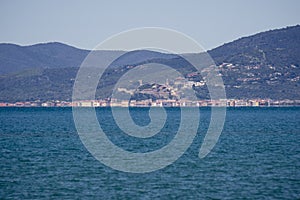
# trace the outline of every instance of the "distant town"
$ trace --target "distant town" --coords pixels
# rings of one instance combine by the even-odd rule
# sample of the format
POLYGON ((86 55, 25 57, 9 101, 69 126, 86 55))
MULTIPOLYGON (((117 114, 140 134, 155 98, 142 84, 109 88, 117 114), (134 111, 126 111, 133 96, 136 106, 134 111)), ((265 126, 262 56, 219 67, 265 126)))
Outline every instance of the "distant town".
POLYGON ((258 99, 219 99, 209 100, 205 99, 191 100, 190 99, 186 91, 196 87, 203 87, 207 84, 205 80, 193 80, 193 78, 198 77, 198 73, 191 73, 187 75, 188 80, 181 77, 178 77, 173 81, 166 79, 166 84, 148 83, 144 84, 142 79, 135 83, 128 84, 129 88, 125 88, 121 87, 117 88, 117 92, 121 94, 127 94, 134 98, 129 101, 123 99, 111 98, 92 100, 69 101, 55 100, 42 101, 40 100, 20 102, 0 102, 0 107, 270 107, 293 106, 300 106, 300 100, 294 100, 286 99, 282 100, 264 99, 256 98, 258 99), (145 98, 143 99, 139 99, 139 95, 145 98), (140 86, 136 90, 136 85, 140 86))
POLYGON ((36 101, 17 102, 13 103, 4 102, 0 102, 0 107, 264 107, 295 106, 300 106, 300 100, 282 100, 260 99, 245 100, 235 99, 206 100, 199 100, 195 101, 187 100, 170 100, 166 99, 152 100, 151 99, 138 101, 134 100, 129 101, 114 99, 107 99, 103 100, 93 100, 71 101, 65 101, 53 100, 44 102, 36 101))
MULTIPOLYGON (((274 106, 272 107, 287 106, 300 106, 300 100, 291 100, 287 99, 283 100, 263 99, 222 99, 206 100, 208 99, 189 100, 191 99, 186 91, 191 91, 198 87, 205 87, 206 85, 205 77, 201 80, 196 80, 200 75, 196 72, 187 74, 187 80, 182 77, 178 77, 174 80, 165 79, 167 80, 164 84, 150 83, 143 83, 143 80, 138 80, 136 83, 131 81, 126 85, 129 88, 119 87, 118 86, 117 91, 121 96, 125 94, 133 97, 130 101, 122 99, 112 98, 93 100, 67 101, 57 100, 52 100, 44 101, 40 100, 20 102, 0 102, 0 107, 267 107, 274 106), (138 84, 138 89, 135 88, 138 84)), ((217 87, 220 85, 214 85, 217 87)))

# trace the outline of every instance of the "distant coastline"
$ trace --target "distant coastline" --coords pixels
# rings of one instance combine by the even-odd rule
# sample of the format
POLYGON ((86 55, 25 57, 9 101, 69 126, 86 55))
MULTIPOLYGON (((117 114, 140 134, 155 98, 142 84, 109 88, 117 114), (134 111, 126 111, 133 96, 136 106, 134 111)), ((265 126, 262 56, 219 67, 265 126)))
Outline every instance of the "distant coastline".
POLYGON ((39 101, 31 101, 10 103, 8 102, 0 102, 0 107, 293 107, 300 106, 300 100, 281 100, 259 99, 244 100, 236 99, 231 99, 209 100, 198 100, 194 101, 188 100, 178 100, 166 99, 150 100, 152 99, 136 101, 138 100, 131 100, 129 103, 127 100, 109 99, 103 100, 91 100, 69 101, 63 101, 55 100, 43 102, 39 101))

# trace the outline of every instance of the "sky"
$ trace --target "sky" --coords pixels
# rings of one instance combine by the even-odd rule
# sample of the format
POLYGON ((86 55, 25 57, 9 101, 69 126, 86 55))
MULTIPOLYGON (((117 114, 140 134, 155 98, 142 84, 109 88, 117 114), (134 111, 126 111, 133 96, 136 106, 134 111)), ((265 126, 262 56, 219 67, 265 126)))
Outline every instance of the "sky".
POLYGON ((208 50, 241 37, 251 35, 263 31, 300 24, 300 16, 299 12, 300 4, 300 0, 229 0, 225 1, 221 0, 210 0, 206 1, 194 0, 179 1, 163 0, 122 0, 98 1, 44 0, 46 1, 34 0, 20 1, 14 0, 0 0, 0 43, 13 43, 21 45, 29 45, 39 43, 52 42, 56 41, 65 43, 79 48, 88 49, 92 49, 105 39, 120 32, 135 28, 146 27, 162 27, 176 30, 185 34, 196 40, 204 49, 208 50))

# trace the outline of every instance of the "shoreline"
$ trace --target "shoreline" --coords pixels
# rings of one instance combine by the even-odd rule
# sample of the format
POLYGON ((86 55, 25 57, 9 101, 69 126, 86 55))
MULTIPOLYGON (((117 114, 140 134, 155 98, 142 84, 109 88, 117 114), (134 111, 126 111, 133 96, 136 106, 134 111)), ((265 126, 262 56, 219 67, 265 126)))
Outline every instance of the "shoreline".
POLYGON ((203 100, 173 99, 158 99, 154 100, 150 99, 140 100, 122 100, 118 99, 108 98, 109 99, 91 100, 82 100, 70 101, 56 100, 52 100, 40 101, 42 100, 11 102, 0 102, 0 107, 95 107, 93 108, 102 107, 300 107, 300 100, 293 100, 287 99, 283 100, 261 99, 217 99, 203 100))
POLYGON ((156 108, 199 108, 275 108, 294 107, 300 107, 300 105, 271 105, 269 106, 95 106, 97 107, 89 106, 0 106, 0 108, 113 108, 156 108))

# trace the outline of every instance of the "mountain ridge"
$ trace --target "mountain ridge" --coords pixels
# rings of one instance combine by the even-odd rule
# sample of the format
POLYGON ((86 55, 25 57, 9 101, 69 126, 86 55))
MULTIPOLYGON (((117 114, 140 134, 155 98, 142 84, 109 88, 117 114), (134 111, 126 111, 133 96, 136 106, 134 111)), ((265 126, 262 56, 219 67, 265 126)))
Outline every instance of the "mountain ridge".
MULTIPOLYGON (((300 99, 299 83, 300 77, 300 25, 262 32, 248 37, 243 37, 208 51, 211 56, 219 68, 223 78, 228 98, 248 99, 246 98, 300 99)), ((90 51, 77 48, 57 42, 51 42, 25 46, 4 43, 0 44, 0 101, 50 100, 48 99, 71 100, 72 88, 78 68, 90 51)), ((116 66, 116 71, 110 73, 107 80, 107 87, 109 87, 113 80, 130 65, 139 65, 154 62, 171 65, 178 69, 185 64, 178 59, 179 55, 165 54, 157 52, 147 51, 136 51, 129 54, 125 58, 115 62, 116 66)), ((113 56, 121 52, 115 51, 99 51, 98 53, 108 56, 113 56)), ((203 88, 195 88, 201 98, 207 98, 207 94, 203 96, 203 88)), ((105 91, 108 89, 102 87, 101 90, 105 91)), ((197 54, 189 54, 192 56, 197 54)))
POLYGON ((279 62, 280 65, 287 64, 298 64, 299 66, 300 60, 299 54, 300 44, 300 25, 296 25, 280 29, 271 30, 259 33, 249 36, 240 38, 231 42, 227 43, 208 51, 208 52, 217 64, 221 64, 222 62, 226 62, 236 64, 267 64, 278 65, 279 62), (254 56, 247 58, 247 53, 251 52, 254 56), (292 52, 292 54, 288 58, 287 54, 292 52), (243 48, 241 52, 241 47, 243 48))

